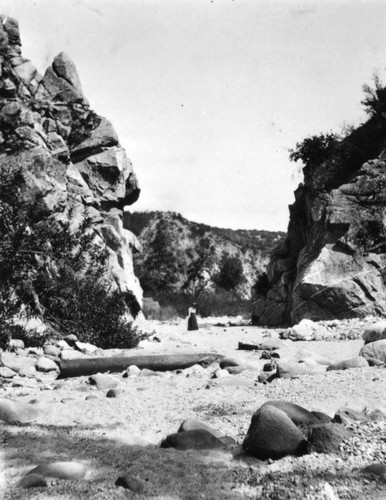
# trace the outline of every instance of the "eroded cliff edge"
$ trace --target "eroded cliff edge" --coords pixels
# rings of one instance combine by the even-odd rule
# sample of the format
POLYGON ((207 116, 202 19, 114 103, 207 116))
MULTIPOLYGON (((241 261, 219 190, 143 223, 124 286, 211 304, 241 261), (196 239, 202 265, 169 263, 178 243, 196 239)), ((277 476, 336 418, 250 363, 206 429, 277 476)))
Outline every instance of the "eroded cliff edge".
POLYGON ((139 246, 134 235, 123 226, 123 208, 135 202, 138 198, 140 191, 132 165, 125 152, 111 123, 91 110, 83 91, 75 65, 65 53, 59 54, 42 77, 31 62, 22 56, 20 35, 17 20, 0 15, 0 166, 10 171, 21 168, 25 197, 39 197, 44 214, 67 219, 75 229, 87 218, 109 252, 109 264, 113 284, 124 296, 133 316, 141 309, 142 291, 133 271, 132 254, 139 246))
POLYGON ((253 320, 254 324, 273 325, 294 324, 305 318, 316 320, 337 319, 373 315, 386 316, 385 270, 386 260, 386 134, 386 113, 380 112, 373 114, 369 120, 341 140, 336 151, 320 162, 308 162, 303 170, 304 181, 295 192, 295 202, 290 207, 290 219, 285 243, 276 250, 268 266, 266 290, 256 289, 253 298, 253 320))

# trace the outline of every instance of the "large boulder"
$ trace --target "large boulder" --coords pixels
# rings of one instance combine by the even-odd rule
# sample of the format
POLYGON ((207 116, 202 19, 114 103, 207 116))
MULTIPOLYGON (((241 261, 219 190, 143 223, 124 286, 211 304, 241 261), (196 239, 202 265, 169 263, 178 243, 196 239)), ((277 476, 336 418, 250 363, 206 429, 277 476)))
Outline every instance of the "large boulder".
POLYGON ((381 361, 382 363, 386 363, 386 339, 382 339, 377 341, 366 344, 360 351, 359 355, 364 357, 366 359, 373 359, 381 361))
POLYGON ((380 340, 385 339, 386 339, 386 320, 381 320, 367 327, 363 335, 363 339, 365 343, 366 344, 380 340))
POLYGON ((246 453, 254 456, 260 459, 277 459, 287 455, 296 455, 304 453, 307 447, 307 442, 303 434, 284 411, 271 405, 263 405, 254 414, 249 428, 242 445, 246 453))
POLYGON ((268 406, 272 406, 284 412, 292 421, 296 426, 307 426, 319 423, 319 419, 313 414, 306 409, 296 404, 284 401, 276 400, 265 402, 261 408, 268 406))

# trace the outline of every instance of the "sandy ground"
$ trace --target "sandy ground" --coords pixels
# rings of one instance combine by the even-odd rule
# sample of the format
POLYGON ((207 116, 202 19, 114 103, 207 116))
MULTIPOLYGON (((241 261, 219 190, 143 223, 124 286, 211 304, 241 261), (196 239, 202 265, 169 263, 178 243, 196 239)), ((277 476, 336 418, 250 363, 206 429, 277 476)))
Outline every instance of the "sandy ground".
MULTIPOLYGON (((257 383, 258 372, 265 362, 257 351, 238 351, 238 342, 254 342, 277 335, 276 330, 266 330, 255 327, 219 327, 202 325, 198 332, 187 332, 185 323, 173 324, 153 323, 159 341, 146 340, 128 354, 144 354, 214 352, 235 358, 255 369, 221 379, 212 379, 213 366, 197 371, 188 368, 181 373, 170 372, 159 376, 124 378, 117 374, 122 391, 117 398, 106 398, 106 393, 89 384, 88 376, 36 384, 26 379, 21 387, 4 386, 0 391, 0 397, 10 397, 26 402, 33 400, 42 411, 38 421, 32 424, 1 424, 1 467, 2 493, 5 499, 145 498, 149 499, 244 498, 317 499, 328 498, 322 492, 326 481, 332 484, 338 499, 386 499, 386 491, 377 480, 362 479, 356 472, 360 467, 374 462, 386 446, 377 440, 373 444, 371 429, 363 429, 363 442, 369 441, 369 452, 344 456, 311 455, 299 458, 287 457, 272 464, 251 459, 239 460, 230 452, 164 450, 157 447, 163 438, 176 431, 184 419, 193 418, 201 420, 241 443, 249 426, 252 413, 267 400, 284 400, 299 404, 310 410, 319 410, 333 416, 337 409, 345 406, 366 412, 376 409, 385 410, 386 369, 366 368, 307 375, 295 380, 277 379, 270 384, 257 383), (21 489, 18 485, 20 478, 35 466, 57 460, 82 462, 89 469, 85 480, 73 481, 49 480, 48 488, 21 489), (140 495, 114 485, 115 480, 126 472, 143 481, 145 491, 140 495), (311 476, 301 485, 306 471, 311 476), (94 399, 85 400, 88 395, 95 395, 94 399)), ((297 342, 285 341, 280 353, 282 359, 317 357, 337 361, 358 355, 363 340, 297 342)))

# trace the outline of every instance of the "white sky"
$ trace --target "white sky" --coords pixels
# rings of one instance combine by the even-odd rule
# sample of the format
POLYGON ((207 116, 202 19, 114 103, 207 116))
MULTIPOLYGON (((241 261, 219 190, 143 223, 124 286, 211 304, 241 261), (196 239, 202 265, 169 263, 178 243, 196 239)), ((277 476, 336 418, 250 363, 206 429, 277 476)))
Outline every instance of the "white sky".
POLYGON ((288 161, 288 149, 308 135, 330 130, 339 131, 343 122, 358 123, 365 117, 360 105, 363 83, 370 83, 374 70, 384 77, 386 65, 386 1, 380 1, 204 0, 0 0, 0 12, 18 18, 20 26, 24 53, 42 73, 57 53, 65 50, 76 63, 85 93, 93 108, 112 122, 135 168, 142 190, 140 199, 131 209, 136 210, 156 209, 177 211, 192 220, 222 227, 285 230, 288 222, 288 204, 293 203, 293 191, 300 179, 299 168, 288 161))

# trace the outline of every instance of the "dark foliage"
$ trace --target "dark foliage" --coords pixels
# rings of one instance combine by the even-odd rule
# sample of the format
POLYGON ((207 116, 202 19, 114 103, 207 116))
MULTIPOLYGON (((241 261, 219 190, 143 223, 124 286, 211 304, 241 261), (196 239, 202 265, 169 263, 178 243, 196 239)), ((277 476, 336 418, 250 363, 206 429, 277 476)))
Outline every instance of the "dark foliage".
POLYGON ((222 288, 227 291, 234 290, 238 285, 242 284, 245 279, 243 268, 242 264, 240 260, 237 256, 231 256, 224 254, 221 260, 219 273, 214 277, 214 281, 218 287, 222 288))
POLYGON ((297 143, 295 149, 290 151, 290 155, 289 156, 290 160, 296 162, 300 160, 306 165, 310 164, 317 165, 321 164, 333 155, 339 152, 341 147, 341 139, 337 134, 329 133, 325 134, 323 133, 319 135, 314 135, 306 138, 301 142, 297 143))
POLYGON ((107 251, 95 243, 95 235, 86 220, 76 231, 71 231, 68 222, 61 221, 53 216, 36 221, 36 199, 28 203, 24 202, 22 196, 22 179, 19 172, 11 174, 3 170, 0 174, 0 341, 4 346, 10 334, 12 319, 23 306, 26 313, 40 316, 47 323, 51 323, 53 331, 62 334, 75 333, 80 340, 92 342, 101 347, 132 347, 138 343, 138 336, 122 318, 127 311, 127 305, 123 297, 117 291, 110 288, 106 272, 107 251))

